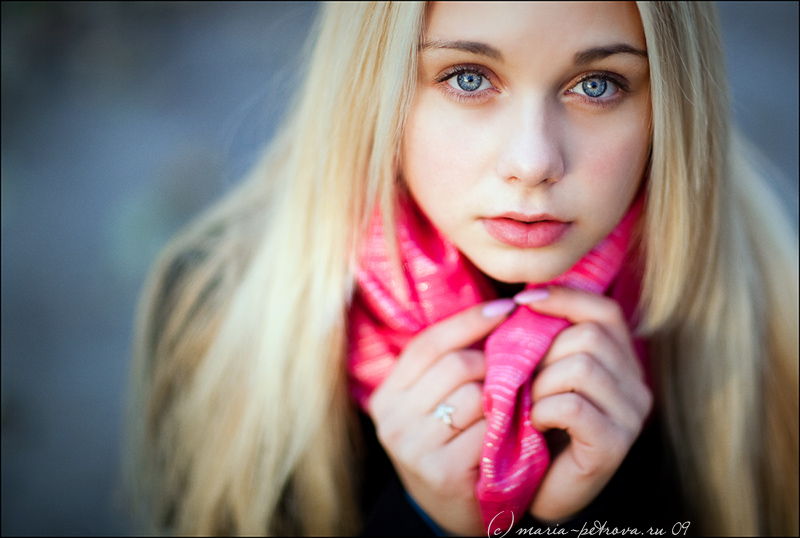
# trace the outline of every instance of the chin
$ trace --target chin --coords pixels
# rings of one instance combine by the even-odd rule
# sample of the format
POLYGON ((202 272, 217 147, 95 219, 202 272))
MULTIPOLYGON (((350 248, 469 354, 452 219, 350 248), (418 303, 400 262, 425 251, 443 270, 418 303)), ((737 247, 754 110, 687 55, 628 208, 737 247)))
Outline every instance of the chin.
POLYGON ((516 260, 506 262, 505 260, 501 261, 502 257, 485 264, 475 264, 483 273, 497 281, 510 284, 529 283, 543 283, 552 280, 568 270, 575 263, 556 263, 552 264, 544 263, 533 263, 529 260, 522 261, 516 260))

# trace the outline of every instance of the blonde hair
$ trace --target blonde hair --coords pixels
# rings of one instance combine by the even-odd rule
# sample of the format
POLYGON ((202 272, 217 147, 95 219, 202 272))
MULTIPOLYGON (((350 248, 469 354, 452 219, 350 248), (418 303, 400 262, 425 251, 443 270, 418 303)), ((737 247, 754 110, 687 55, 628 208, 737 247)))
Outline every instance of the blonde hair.
POLYGON ((756 159, 729 125, 727 83, 714 6, 700 3, 639 3, 650 60, 653 124, 653 147, 648 186, 645 227, 646 266, 641 300, 645 319, 640 331, 649 336, 659 377, 660 401, 668 422, 668 432, 679 463, 687 506, 704 531, 719 534, 797 533, 798 529, 798 285, 797 242, 793 228, 754 166, 756 159))
MULTIPOLYGON (((347 305, 353 292, 355 256, 364 227, 376 203, 391 220, 401 133, 416 85, 417 57, 425 19, 425 3, 348 3, 322 5, 303 91, 265 157, 241 186, 175 238, 162 254, 147 285, 140 308, 132 374, 129 479, 154 529, 187 534, 344 534, 358 531, 358 433, 345 375, 347 305)), ((797 369, 797 249, 792 226, 776 217, 780 212, 748 160, 729 147, 724 73, 712 6, 668 2, 640 5, 650 58, 653 93, 653 148, 646 207, 641 332, 650 338, 661 400, 695 520, 706 533, 796 533, 798 496, 797 369)))

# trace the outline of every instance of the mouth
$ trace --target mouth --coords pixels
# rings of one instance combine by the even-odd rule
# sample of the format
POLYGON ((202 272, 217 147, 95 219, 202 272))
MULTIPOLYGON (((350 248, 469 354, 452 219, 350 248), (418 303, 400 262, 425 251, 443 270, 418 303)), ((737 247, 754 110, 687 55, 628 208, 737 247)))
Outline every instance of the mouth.
POLYGON ((518 248, 542 248, 553 244, 560 240, 573 224, 548 214, 526 214, 514 212, 509 212, 496 216, 482 219, 482 223, 489 234, 495 239, 510 246, 518 248))

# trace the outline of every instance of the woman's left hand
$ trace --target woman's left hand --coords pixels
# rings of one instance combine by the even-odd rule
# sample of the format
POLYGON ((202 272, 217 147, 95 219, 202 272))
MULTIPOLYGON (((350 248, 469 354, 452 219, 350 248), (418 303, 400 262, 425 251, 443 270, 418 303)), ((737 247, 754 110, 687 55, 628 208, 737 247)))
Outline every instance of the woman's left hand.
POLYGON ((619 304, 610 298, 560 287, 551 287, 547 297, 526 304, 535 311, 566 319, 573 324, 557 336, 536 371, 532 387, 533 404, 531 418, 533 426, 540 431, 563 430, 560 446, 551 446, 552 460, 530 508, 531 515, 545 523, 561 522, 576 514, 591 503, 615 473, 640 433, 652 406, 653 397, 645 381, 644 372, 637 357, 626 321, 619 304))

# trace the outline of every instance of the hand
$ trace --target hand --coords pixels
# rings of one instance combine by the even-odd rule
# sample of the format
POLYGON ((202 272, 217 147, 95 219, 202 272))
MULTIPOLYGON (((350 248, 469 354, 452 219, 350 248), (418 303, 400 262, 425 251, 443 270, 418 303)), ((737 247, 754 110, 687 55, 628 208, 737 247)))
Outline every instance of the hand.
POLYGON ((530 513, 542 522, 555 523, 564 521, 590 504, 612 477, 639 435, 652 406, 653 397, 645 382, 644 373, 633 347, 631 336, 621 309, 611 298, 554 286, 546 297, 526 304, 535 311, 569 320, 573 324, 556 337, 535 373, 532 389, 533 404, 531 418, 533 426, 543 432, 551 430, 548 441, 557 441, 551 449, 553 459, 530 508, 530 513))
POLYGON ((464 349, 489 334, 515 306, 511 300, 500 300, 485 311, 486 303, 470 308, 429 327, 414 337, 403 350, 393 370, 384 382, 373 394, 368 404, 369 412, 375 424, 378 438, 391 459, 406 490, 420 507, 442 528, 452 533, 477 535, 485 532, 475 491, 479 473, 479 463, 486 427, 482 403, 482 387, 486 367, 483 351, 464 349), (441 402, 454 407, 451 427, 435 416, 434 411, 441 402))

